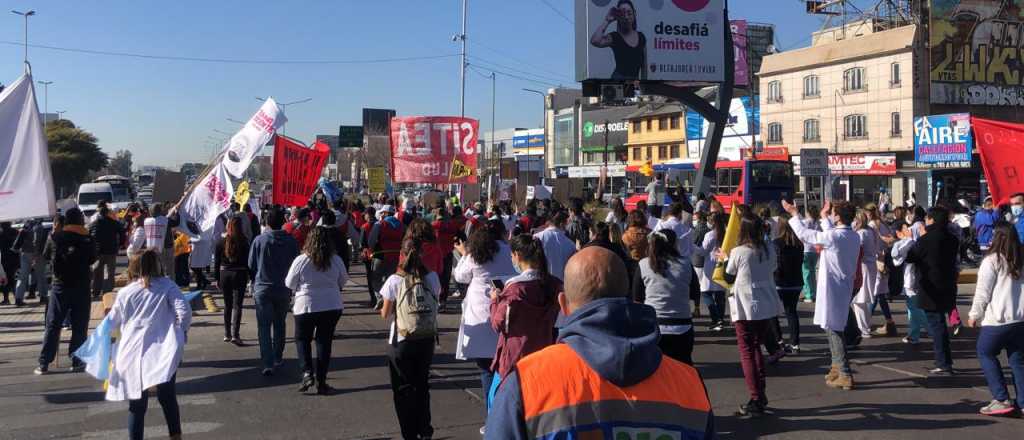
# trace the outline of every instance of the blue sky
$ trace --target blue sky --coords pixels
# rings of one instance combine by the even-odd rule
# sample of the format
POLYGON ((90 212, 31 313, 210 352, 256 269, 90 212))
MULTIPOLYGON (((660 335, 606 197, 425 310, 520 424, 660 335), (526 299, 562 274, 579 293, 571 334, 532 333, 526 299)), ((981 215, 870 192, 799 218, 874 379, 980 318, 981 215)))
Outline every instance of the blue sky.
MULTIPOLYGON (((274 96, 280 103, 312 97, 313 101, 288 108, 287 134, 308 143, 318 134, 336 134, 338 124, 360 124, 362 107, 396 108, 399 114, 457 115, 459 111, 458 57, 374 64, 235 64, 175 61, 79 53, 29 47, 29 57, 36 81, 49 81, 49 111, 68 111, 64 116, 94 133, 107 153, 126 148, 134 152, 136 163, 177 167, 182 162, 209 160, 215 130, 233 132, 239 127, 225 118, 245 120, 260 106, 255 96, 274 96)), ((260 1, 31 1, 5 1, 0 28, 0 82, 11 83, 22 73, 22 47, 8 42, 22 42, 22 18, 5 10, 37 10, 29 25, 29 43, 64 48, 182 57, 259 60, 363 60, 457 54, 459 46, 450 39, 460 28, 460 0, 260 1)), ((469 62, 488 74, 487 67, 544 82, 538 83, 497 75, 497 127, 536 127, 541 123, 540 98, 520 88, 546 89, 556 83, 574 87, 572 26, 552 9, 572 18, 572 0, 469 0, 469 62)), ((730 18, 776 24, 777 44, 784 49, 806 46, 821 20, 805 14, 803 3, 795 0, 731 0, 730 18)), ((480 119, 482 132, 490 129, 491 80, 470 69, 467 82, 466 115, 480 119)), ((41 111, 43 106, 43 87, 37 84, 41 111)))

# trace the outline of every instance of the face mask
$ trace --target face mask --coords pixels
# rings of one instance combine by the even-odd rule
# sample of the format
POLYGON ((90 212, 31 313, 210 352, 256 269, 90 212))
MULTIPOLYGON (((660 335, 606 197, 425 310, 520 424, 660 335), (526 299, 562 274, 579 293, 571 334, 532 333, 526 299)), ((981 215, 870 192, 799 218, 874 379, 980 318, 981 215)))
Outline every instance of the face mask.
POLYGON ((1024 206, 1020 205, 1015 205, 1011 206, 1011 212, 1013 216, 1018 217, 1024 215, 1024 206))
POLYGON ((514 271, 518 274, 520 274, 523 272, 522 269, 517 263, 513 262, 513 267, 514 271))

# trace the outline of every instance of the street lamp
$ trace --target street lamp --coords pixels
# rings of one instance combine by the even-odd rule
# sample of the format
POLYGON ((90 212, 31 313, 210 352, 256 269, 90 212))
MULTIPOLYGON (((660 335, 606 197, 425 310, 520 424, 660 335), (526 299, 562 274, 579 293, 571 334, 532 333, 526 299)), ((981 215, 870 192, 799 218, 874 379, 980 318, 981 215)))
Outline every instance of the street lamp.
MULTIPOLYGON (((532 89, 522 88, 523 91, 539 94, 542 98, 542 110, 544 133, 544 147, 542 150, 541 158, 542 164, 545 160, 548 140, 548 130, 547 123, 546 106, 547 94, 544 92, 532 89)), ((542 165, 541 170, 542 175, 546 167, 542 165)), ((528 181, 526 185, 529 185, 528 181)))
MULTIPOLYGON (((277 103, 278 106, 282 108, 287 115, 287 107, 291 105, 299 104, 308 102, 312 100, 312 97, 304 99, 286 103, 277 103)), ((282 125, 282 134, 286 134, 285 129, 285 125, 282 125)), ((266 100, 260 97, 256 97, 256 99, 262 102, 266 100)))
POLYGON ((243 125, 247 124, 246 123, 242 121, 231 118, 226 118, 227 121, 243 125))
POLYGON ((62 119, 62 115, 68 111, 55 111, 55 112, 57 115, 57 120, 61 120, 62 119))
POLYGON ((33 9, 26 12, 16 11, 18 10, 13 10, 10 12, 24 17, 24 61, 27 67, 28 63, 28 18, 36 13, 33 9))
POLYGON ((48 114, 48 85, 52 84, 54 82, 52 81, 38 81, 38 83, 44 86, 44 114, 48 114))

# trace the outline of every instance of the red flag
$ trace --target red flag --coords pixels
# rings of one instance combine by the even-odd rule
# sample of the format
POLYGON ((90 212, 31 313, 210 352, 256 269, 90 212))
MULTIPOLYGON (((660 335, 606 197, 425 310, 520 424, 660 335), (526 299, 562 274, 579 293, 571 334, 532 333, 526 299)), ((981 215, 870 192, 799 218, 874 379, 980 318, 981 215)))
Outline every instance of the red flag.
POLYGON ((1008 203, 1010 196, 1017 193, 1024 192, 1024 163, 1020 159, 1024 154, 1024 124, 1020 124, 989 120, 972 117, 971 124, 974 130, 974 136, 990 192, 997 206, 1008 203))
POLYGON ((322 142, 316 142, 311 149, 296 141, 281 135, 276 135, 273 169, 273 203, 285 206, 305 206, 317 187, 317 183, 330 152, 329 146, 322 142))
POLYGON ((393 182, 406 182, 440 184, 451 183, 477 183, 478 128, 480 123, 474 119, 458 117, 393 117, 391 121, 390 134, 391 138, 392 174, 393 182))

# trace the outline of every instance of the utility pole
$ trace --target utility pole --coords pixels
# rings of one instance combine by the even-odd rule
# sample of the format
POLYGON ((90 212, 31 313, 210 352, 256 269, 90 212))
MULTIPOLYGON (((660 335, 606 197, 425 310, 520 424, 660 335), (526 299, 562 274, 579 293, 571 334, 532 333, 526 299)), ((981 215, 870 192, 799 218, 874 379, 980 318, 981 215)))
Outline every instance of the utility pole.
MULTIPOLYGON (((608 160, 609 138, 609 121, 605 119, 604 124, 604 142, 603 165, 604 169, 605 177, 608 181, 609 186, 608 190, 611 195, 613 188, 611 184, 611 177, 608 172, 608 160)), ((603 193, 603 188, 601 190, 603 193)))
POLYGON ((492 107, 491 130, 491 138, 489 152, 491 156, 491 162, 487 168, 491 168, 488 177, 488 198, 493 197, 493 184, 494 176, 493 178, 494 170, 490 165, 493 165, 494 161, 493 157, 495 145, 496 116, 496 74, 492 70, 491 74, 492 88, 492 107))
POLYGON ((22 12, 14 10, 10 12, 24 17, 24 62, 27 70, 29 65, 28 62, 28 18, 36 14, 35 10, 30 10, 26 12, 22 12))
MULTIPOLYGON (((48 85, 52 84, 54 82, 52 81, 37 81, 44 86, 44 114, 48 114, 48 85)), ((45 120, 44 123, 46 122, 45 120)))
POLYGON ((460 89, 460 116, 465 117, 465 95, 466 77, 467 55, 467 46, 466 42, 467 32, 467 22, 468 0, 462 0, 462 24, 461 33, 453 37, 453 41, 461 41, 460 72, 460 80, 461 84, 460 89))

